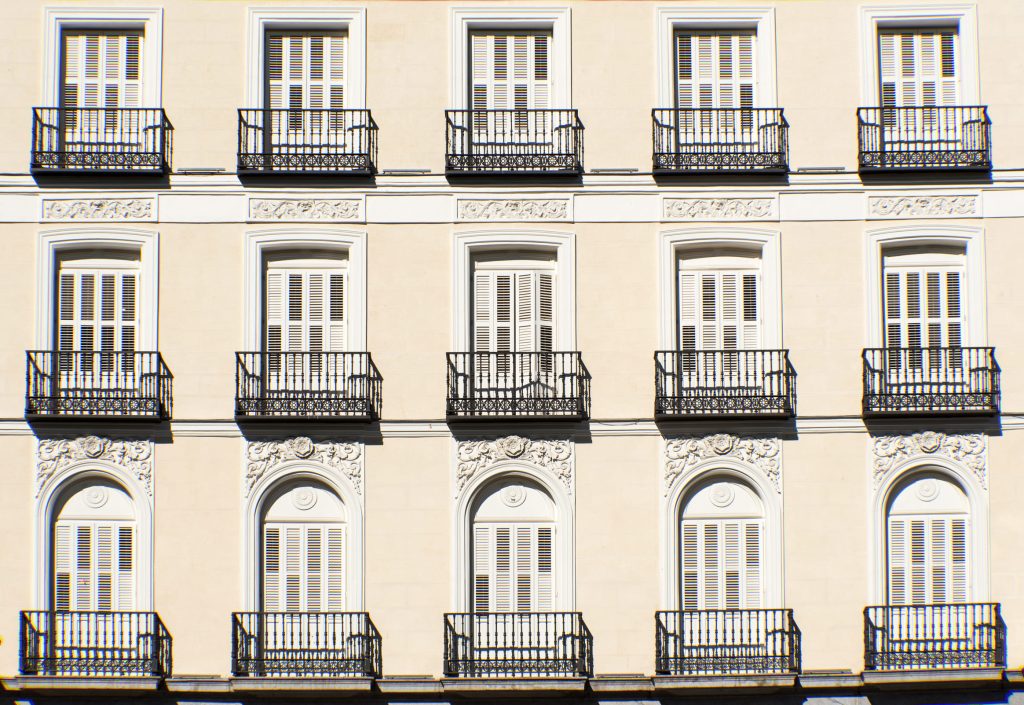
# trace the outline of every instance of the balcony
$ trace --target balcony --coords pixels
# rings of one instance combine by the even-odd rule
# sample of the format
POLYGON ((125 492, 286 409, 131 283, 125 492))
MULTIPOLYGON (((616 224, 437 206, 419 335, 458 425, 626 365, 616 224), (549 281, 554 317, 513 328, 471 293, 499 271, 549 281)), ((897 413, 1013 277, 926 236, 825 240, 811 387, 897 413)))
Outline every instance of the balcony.
POLYGON ((1001 616, 1000 605, 996 603, 940 604, 905 606, 868 606, 864 612, 865 646, 865 670, 880 671, 980 668, 1006 668, 1006 627, 1001 616))
POLYGON ((679 419, 683 417, 793 417, 796 408, 795 371, 789 362, 788 350, 690 350, 684 351, 659 351, 655 353, 655 418, 661 420, 679 419))
POLYGON ((150 612, 96 612, 22 611, 20 618, 20 636, 19 667, 22 674, 32 676, 130 676, 169 677, 172 669, 172 639, 157 614, 150 612))
POLYGON ((234 676, 253 677, 331 677, 379 678, 382 672, 380 635, 367 613, 312 613, 288 613, 245 612, 232 614, 232 672, 234 676))
POLYGON ((781 108, 716 108, 682 109, 665 108, 653 110, 653 170, 656 175, 722 172, 786 173, 788 169, 788 124, 781 108))
POLYGON ((172 417, 172 375, 158 352, 111 352, 34 350, 27 352, 27 383, 25 416, 30 420, 103 419, 165 421, 172 417))
POLYGON ((583 126, 575 109, 552 110, 530 109, 524 110, 446 110, 446 173, 450 175, 580 175, 583 171, 583 126))
POLYGON ((798 674, 801 668, 801 633, 794 620, 792 609, 748 609, 738 610, 661 611, 656 613, 656 673, 676 676, 798 674))
POLYGON ((863 350, 863 412, 865 416, 888 416, 915 414, 968 414, 989 415, 998 413, 1000 404, 1000 369, 991 347, 935 347, 931 348, 872 348, 863 350))
POLYGON ((586 677, 593 674, 593 638, 579 612, 526 612, 522 613, 450 613, 445 615, 444 654, 444 674, 449 677, 490 678, 515 678, 586 677))
POLYGON ((236 356, 236 418, 240 420, 345 420, 369 422, 379 419, 381 407, 382 379, 368 352, 288 352, 284 353, 238 352, 236 356))
POLYGON ((554 419, 580 421, 589 417, 590 403, 590 375, 583 363, 579 352, 451 352, 447 354, 447 399, 446 414, 449 421, 466 420, 554 419))
POLYGON ((893 170, 968 170, 987 171, 992 169, 990 127, 986 106, 947 106, 943 107, 863 107, 858 109, 859 168, 861 172, 893 170))
POLYGON ((351 175, 372 176, 377 171, 377 126, 367 109, 239 109, 237 169, 240 175, 270 174, 313 175, 351 175))
POLYGON ((104 173, 165 175, 170 172, 173 128, 161 108, 57 108, 35 107, 33 111, 32 149, 30 171, 34 174, 104 173))

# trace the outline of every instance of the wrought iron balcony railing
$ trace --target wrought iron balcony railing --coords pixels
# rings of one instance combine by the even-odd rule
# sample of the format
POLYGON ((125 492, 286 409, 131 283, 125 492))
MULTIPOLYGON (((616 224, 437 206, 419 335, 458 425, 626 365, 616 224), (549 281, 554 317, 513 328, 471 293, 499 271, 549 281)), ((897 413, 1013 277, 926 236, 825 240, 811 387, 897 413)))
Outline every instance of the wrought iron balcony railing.
POLYGON ((27 370, 26 417, 38 419, 49 418, 112 418, 163 421, 172 417, 172 375, 159 352, 114 352, 33 350, 27 352, 27 370))
POLYGON ((998 414, 1000 403, 1000 369, 991 347, 934 347, 930 348, 872 348, 863 350, 863 415, 938 414, 998 414))
POLYGON ((444 656, 444 673, 450 677, 585 677, 593 674, 593 638, 579 612, 523 612, 519 613, 449 613, 445 615, 444 656))
POLYGON ((686 416, 794 416, 796 407, 796 373, 789 361, 788 350, 685 350, 681 351, 659 351, 655 353, 655 417, 665 419, 686 416))
POLYGON ((582 420, 590 416, 590 376, 579 352, 449 352, 447 356, 447 405, 446 414, 449 419, 478 419, 543 418, 582 420))
POLYGON ((240 419, 293 419, 298 420, 321 419, 371 421, 379 418, 381 408, 382 378, 368 352, 237 352, 236 357, 236 417, 240 419))
POLYGON ((308 174, 348 174, 369 176, 376 173, 378 127, 367 109, 239 109, 237 170, 243 174, 267 173, 308 174))
POLYGON ((916 106, 912 107, 863 107, 858 109, 859 166, 861 171, 954 169, 986 171, 992 169, 990 127, 986 106, 916 106))
POLYGON ((366 612, 286 613, 247 612, 232 614, 232 671, 235 676, 276 677, 356 677, 379 678, 382 672, 381 655, 381 636, 366 612))
POLYGON ((446 110, 446 171, 449 175, 468 174, 580 174, 583 170, 583 126, 575 109, 525 109, 521 110, 446 110))
POLYGON ((163 175, 170 172, 173 128, 162 108, 80 108, 36 107, 33 111, 32 151, 30 169, 34 173, 112 172, 123 173, 130 172, 163 175))
POLYGON ((870 606, 864 610, 865 670, 904 670, 982 668, 1004 668, 1006 664, 1006 625, 1002 620, 999 603, 969 603, 965 604, 938 604, 903 606, 870 606))
POLYGON ((738 609, 734 610, 663 611, 656 612, 656 673, 670 675, 784 674, 799 673, 801 668, 801 633, 794 620, 792 609, 738 609))
POLYGON ((788 124, 781 108, 707 108, 689 109, 664 108, 653 110, 653 170, 657 174, 704 172, 736 172, 743 171, 784 173, 788 171, 788 124))
POLYGON ((169 677, 172 671, 172 639, 156 612, 102 612, 22 611, 20 618, 19 668, 23 675, 44 676, 142 676, 169 677))

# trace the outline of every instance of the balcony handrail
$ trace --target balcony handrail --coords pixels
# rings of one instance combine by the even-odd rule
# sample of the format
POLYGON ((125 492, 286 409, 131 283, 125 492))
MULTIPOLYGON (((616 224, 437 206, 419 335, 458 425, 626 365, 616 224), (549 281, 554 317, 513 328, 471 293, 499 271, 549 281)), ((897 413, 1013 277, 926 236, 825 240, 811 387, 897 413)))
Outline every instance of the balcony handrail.
POLYGON ((930 668, 1006 668, 1006 628, 999 603, 928 603, 930 604, 869 606, 864 609, 865 670, 900 670, 930 668))
POLYGON ((902 169, 932 169, 941 168, 991 170, 991 121, 985 105, 913 105, 908 106, 870 106, 857 108, 859 163, 861 170, 902 169))
POLYGON ((238 169, 242 172, 320 173, 337 172, 371 176, 376 173, 378 156, 378 126, 368 108, 267 108, 238 108, 238 169))
POLYGON ((904 413, 994 413, 998 411, 1000 399, 1000 367, 991 346, 928 346, 924 347, 897 347, 865 348, 862 353, 863 371, 863 406, 865 414, 904 413))
POLYGON ((134 171, 164 173, 171 170, 172 145, 174 128, 162 107, 69 107, 37 106, 33 110, 31 167, 33 171, 59 170, 64 171, 134 171))
POLYGON ((781 107, 710 107, 706 108, 653 108, 652 113, 653 170, 660 173, 701 171, 741 171, 784 172, 788 170, 788 122, 781 107))
POLYGON ((446 172, 451 173, 525 173, 580 174, 583 169, 583 138, 584 126, 575 108, 540 108, 476 109, 446 109, 446 172))

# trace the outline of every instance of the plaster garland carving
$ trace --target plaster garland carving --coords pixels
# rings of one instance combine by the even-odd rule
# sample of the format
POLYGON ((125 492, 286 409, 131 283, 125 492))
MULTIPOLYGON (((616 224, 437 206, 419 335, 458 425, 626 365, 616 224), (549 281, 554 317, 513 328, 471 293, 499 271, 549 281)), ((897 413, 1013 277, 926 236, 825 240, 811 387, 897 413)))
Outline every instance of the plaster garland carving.
POLYGON ((491 440, 458 441, 457 456, 456 497, 460 494, 467 484, 474 476, 496 463, 506 460, 522 459, 550 471, 559 478, 569 493, 573 494, 573 447, 570 441, 545 439, 541 440, 529 439, 514 435, 491 440))
POLYGON ((361 202, 355 199, 250 199, 250 220, 283 220, 318 221, 355 220, 359 219, 361 202))
POLYGON ((884 476, 898 464, 909 458, 915 457, 942 456, 959 464, 976 476, 982 488, 987 488, 987 446, 985 436, 979 433, 957 434, 948 434, 932 431, 905 435, 878 436, 873 439, 873 476, 875 488, 879 486, 884 476))
POLYGON ((715 198, 699 199, 665 198, 664 203, 664 218, 670 220, 729 220, 768 219, 774 215, 774 198, 715 198))
POLYGON ((156 199, 140 198, 138 199, 48 199, 43 201, 43 220, 155 220, 156 199))
POLYGON ((568 200, 516 200, 503 199, 499 200, 458 200, 458 219, 463 220, 564 220, 568 218, 568 200))
POLYGON ((281 463, 293 460, 306 460, 323 465, 344 475, 351 483, 357 493, 363 495, 362 481, 363 475, 362 448, 360 444, 337 442, 316 442, 304 435, 280 441, 269 441, 251 442, 247 444, 246 455, 247 465, 245 483, 245 497, 249 496, 257 482, 272 468, 281 463))
POLYGON ((871 214, 876 216, 909 218, 916 217, 933 217, 974 216, 977 211, 977 197, 970 195, 962 196, 924 196, 902 197, 876 197, 869 199, 869 209, 871 214))
POLYGON ((36 498, 40 494, 47 481, 62 470, 76 463, 92 460, 105 461, 124 469, 141 482, 149 495, 152 495, 152 442, 144 440, 117 440, 94 436, 85 436, 72 439, 39 439, 37 451, 36 484, 36 498))
POLYGON ((760 471, 778 494, 782 494, 780 456, 781 444, 778 438, 766 437, 740 437, 727 434, 716 434, 704 437, 687 437, 670 439, 666 442, 665 449, 664 491, 667 496, 675 479, 687 470, 701 461, 709 458, 724 457, 736 459, 760 471))

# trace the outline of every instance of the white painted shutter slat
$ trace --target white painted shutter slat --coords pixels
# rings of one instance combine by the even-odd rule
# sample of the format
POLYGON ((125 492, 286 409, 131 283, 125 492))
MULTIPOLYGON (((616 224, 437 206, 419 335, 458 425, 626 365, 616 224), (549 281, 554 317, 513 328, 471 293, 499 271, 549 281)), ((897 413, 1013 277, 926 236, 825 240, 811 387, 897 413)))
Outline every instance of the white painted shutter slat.
POLYGON ((504 271, 500 270, 482 271, 474 271, 473 331, 472 338, 475 352, 549 352, 553 350, 555 337, 555 289, 554 274, 542 271, 504 271))
MULTIPOLYGON (((676 107, 681 109, 702 108, 753 108, 756 100, 756 33, 751 30, 683 30, 675 34, 676 107)), ((729 114, 722 115, 717 123, 711 114, 702 116, 701 131, 713 140, 721 129, 733 127, 733 116, 729 114)), ((681 126, 681 139, 692 126, 688 123, 681 126)))
POLYGON ((889 605, 910 605, 962 603, 968 600, 967 519, 951 515, 916 516, 891 516, 888 521, 888 543, 889 605))
POLYGON ((472 603, 474 611, 513 612, 548 611, 555 607, 554 527, 532 523, 507 523, 481 522, 473 526, 473 554, 472 603))
POLYGON ((719 520, 691 519, 681 523, 681 602, 683 610, 714 609, 759 609, 763 602, 763 523, 755 519, 737 519, 719 520))
MULTIPOLYGON (((881 105, 902 107, 925 106, 948 106, 957 105, 959 101, 959 44, 957 31, 953 29, 900 29, 880 31, 878 39, 878 51, 881 105)), ((935 120, 926 114, 925 119, 935 120)))
MULTIPOLYGON (((885 272, 885 345, 890 348, 955 347, 962 345, 963 316, 962 291, 962 268, 892 268, 885 272)), ((940 358, 934 358, 934 364, 938 364, 940 358)), ((919 356, 911 359, 919 360, 919 356)))
POLYGON ((118 521, 86 521, 61 519, 56 522, 54 528, 54 609, 61 611, 132 611, 135 607, 134 531, 132 526, 118 521))

